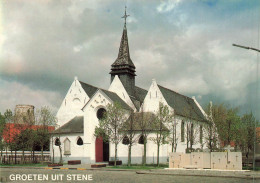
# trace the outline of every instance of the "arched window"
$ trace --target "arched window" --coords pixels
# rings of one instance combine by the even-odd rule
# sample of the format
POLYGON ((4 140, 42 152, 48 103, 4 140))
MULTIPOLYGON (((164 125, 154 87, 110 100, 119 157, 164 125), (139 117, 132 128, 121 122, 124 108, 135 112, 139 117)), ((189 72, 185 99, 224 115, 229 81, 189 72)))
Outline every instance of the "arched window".
POLYGON ((129 144, 129 139, 126 135, 123 139, 122 144, 127 145, 129 144))
POLYGON ((100 120, 104 118, 105 116, 105 112, 107 111, 103 108, 99 108, 101 109, 98 109, 97 114, 97 118, 100 120))
POLYGON ((140 144, 144 144, 144 137, 145 136, 141 135, 138 142, 140 144))
POLYGON ((83 141, 81 137, 79 137, 77 141, 77 145, 81 145, 79 146, 83 145, 83 141))
POLYGON ((71 153, 70 141, 67 137, 64 142, 64 155, 70 155, 71 153))
POLYGON ((55 146, 59 146, 60 145, 60 141, 59 138, 56 138, 55 141, 55 146))
POLYGON ((184 121, 182 121, 181 124, 181 142, 184 142, 184 121))

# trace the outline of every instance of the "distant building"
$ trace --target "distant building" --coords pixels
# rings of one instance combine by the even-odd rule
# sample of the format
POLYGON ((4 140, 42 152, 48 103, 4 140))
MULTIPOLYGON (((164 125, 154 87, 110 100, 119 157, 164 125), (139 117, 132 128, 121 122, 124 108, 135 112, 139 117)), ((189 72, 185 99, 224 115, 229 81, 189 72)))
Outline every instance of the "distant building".
POLYGON ((15 110, 15 123, 21 123, 25 124, 25 123, 29 124, 33 124, 35 123, 34 106, 32 105, 18 104, 20 105, 16 105, 15 110))

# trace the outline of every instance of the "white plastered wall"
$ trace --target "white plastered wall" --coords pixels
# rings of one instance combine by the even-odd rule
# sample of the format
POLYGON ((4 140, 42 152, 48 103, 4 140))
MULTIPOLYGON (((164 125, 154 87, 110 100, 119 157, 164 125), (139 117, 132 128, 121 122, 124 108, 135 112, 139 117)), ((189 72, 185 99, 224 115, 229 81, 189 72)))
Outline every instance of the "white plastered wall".
POLYGON ((63 125, 71 119, 76 116, 78 116, 83 115, 82 108, 88 101, 89 99, 88 95, 85 92, 77 78, 76 76, 64 99, 58 111, 56 116, 58 121, 58 126, 62 126, 63 125))
MULTIPOLYGON (((174 110, 168 104, 162 94, 157 84, 155 78, 154 80, 153 78, 152 83, 144 100, 144 102, 140 110, 142 110, 145 112, 152 112, 156 113, 158 110, 160 101, 163 105, 167 105, 173 112, 174 110)), ((176 151, 179 152, 185 152, 185 150, 187 146, 187 142, 186 138, 184 138, 184 142, 181 142, 181 125, 182 119, 184 122, 188 120, 178 115, 175 115, 177 134, 178 142, 176 151)), ((199 125, 204 123, 195 121, 191 121, 194 123, 194 131, 199 131, 199 125)), ((169 144, 163 146, 167 146, 167 152, 171 152, 172 148, 173 147, 169 144)), ((201 144, 199 142, 195 144, 194 143, 193 148, 201 148, 201 144)), ((204 114, 206 114, 201 107, 202 106, 198 106, 203 113, 204 114)), ((184 129, 186 133, 187 127, 185 122, 184 129)), ((194 99, 193 99, 197 105, 198 105, 198 102, 194 99)), ((197 136, 199 136, 199 134, 194 134, 197 136)), ((203 142, 204 144, 205 139, 205 137, 203 142)))
MULTIPOLYGON (((149 134, 148 136, 146 155, 146 163, 149 164, 156 164, 157 162, 157 144, 153 142, 153 141, 149 139, 156 136, 153 132, 153 134, 149 134)), ((137 142, 132 146, 131 155, 131 163, 136 164, 141 164, 144 153, 144 145, 142 144, 138 144, 138 140, 140 136, 140 134, 138 134, 137 136, 136 134, 137 140, 137 142)), ((127 164, 128 158, 128 146, 123 144, 121 141, 118 145, 118 149, 117 153, 119 161, 120 160, 122 160, 123 164, 127 164)), ((167 162, 168 154, 168 145, 161 145, 159 151, 160 163, 165 163, 167 162)), ((115 145, 113 144, 109 145, 111 146, 110 157, 114 157, 115 154, 114 149, 115 145)))
POLYGON ((51 138, 50 147, 50 151, 51 157, 53 156, 52 145, 52 140, 54 141, 53 143, 54 151, 55 162, 59 162, 60 154, 59 146, 55 146, 55 139, 58 138, 60 138, 62 154, 62 159, 64 163, 67 163, 68 160, 81 160, 82 163, 88 163, 88 160, 86 156, 85 155, 87 150, 86 147, 86 141, 82 133, 75 133, 73 134, 62 134, 60 135, 56 134, 51 138), (64 143, 65 139, 69 139, 70 143, 70 145, 71 155, 64 155, 64 143), (77 141, 79 137, 81 137, 83 141, 83 145, 77 145, 77 141))
POLYGON ((119 75, 116 75, 113 80, 108 90, 109 91, 116 93, 120 98, 124 101, 136 112, 136 109, 128 94, 118 76, 119 75))
POLYGON ((149 89, 142 105, 140 109, 140 111, 142 110, 144 112, 151 112, 155 113, 157 112, 159 108, 159 105, 160 101, 163 105, 167 105, 170 109, 171 108, 167 103, 162 94, 154 78, 152 81, 152 83, 149 89))

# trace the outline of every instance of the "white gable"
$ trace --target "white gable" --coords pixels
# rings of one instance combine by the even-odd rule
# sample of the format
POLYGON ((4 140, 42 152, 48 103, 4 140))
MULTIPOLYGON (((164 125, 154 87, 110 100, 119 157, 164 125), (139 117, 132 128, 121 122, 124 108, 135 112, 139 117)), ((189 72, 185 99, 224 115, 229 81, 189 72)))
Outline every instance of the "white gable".
POLYGON ((154 78, 150 87, 142 105, 140 109, 141 110, 143 110, 145 112, 156 112, 158 110, 160 102, 166 105, 170 108, 171 108, 166 101, 161 92, 154 78))
POLYGON ((193 99, 195 103, 198 107, 202 113, 205 117, 207 119, 208 119, 208 115, 206 113, 197 101, 194 95, 192 98, 193 99))
POLYGON ((112 102, 110 98, 105 94, 103 94, 105 93, 101 91, 103 90, 98 89, 92 97, 85 105, 82 109, 85 113, 85 111, 95 109, 95 110, 101 107, 106 108, 104 107, 108 104, 111 104, 112 102))
POLYGON ((109 91, 111 91, 115 93, 124 101, 135 111, 136 111, 136 109, 128 94, 123 85, 118 76, 116 75, 113 80, 108 90, 109 91))
POLYGON ((86 141, 86 143, 90 143, 93 141, 95 141, 94 130, 95 132, 95 127, 98 126, 99 121, 97 118, 97 113, 98 109, 102 108, 106 109, 106 107, 107 105, 112 103, 111 99, 106 95, 99 89, 96 92, 82 109, 84 114, 84 137, 86 141))
POLYGON ((56 116, 58 121, 58 125, 62 126, 63 125, 67 122, 74 117, 78 115, 82 115, 82 107, 88 102, 89 98, 89 97, 85 92, 77 78, 75 76, 75 78, 68 91, 58 111, 56 116))

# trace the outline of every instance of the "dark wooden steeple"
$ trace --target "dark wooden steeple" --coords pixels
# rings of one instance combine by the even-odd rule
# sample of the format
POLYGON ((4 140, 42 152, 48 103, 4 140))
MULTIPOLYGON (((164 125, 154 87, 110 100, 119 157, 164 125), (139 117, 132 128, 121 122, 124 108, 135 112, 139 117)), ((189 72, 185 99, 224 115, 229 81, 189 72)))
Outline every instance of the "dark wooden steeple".
POLYGON ((118 76, 125 88, 129 95, 134 96, 135 80, 135 75, 136 77, 135 70, 135 66, 132 61, 130 57, 128 41, 126 23, 126 18, 130 15, 127 15, 126 13, 126 8, 125 11, 125 15, 121 18, 124 18, 125 20, 120 46, 118 56, 114 63, 111 66, 111 73, 110 71, 111 77, 111 82, 112 82, 116 74, 118 76))

